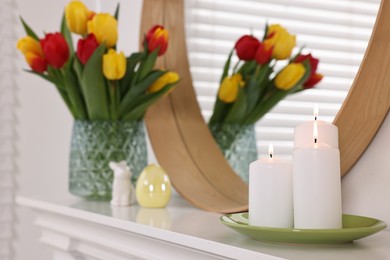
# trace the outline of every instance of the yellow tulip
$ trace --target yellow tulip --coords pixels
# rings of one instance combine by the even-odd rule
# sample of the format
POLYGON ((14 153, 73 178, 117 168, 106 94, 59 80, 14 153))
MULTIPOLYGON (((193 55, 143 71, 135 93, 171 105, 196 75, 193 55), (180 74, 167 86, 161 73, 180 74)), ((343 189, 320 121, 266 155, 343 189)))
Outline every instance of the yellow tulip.
POLYGON ((42 47, 38 41, 29 36, 20 39, 17 44, 17 47, 22 53, 24 55, 27 62, 32 69, 32 70, 36 72, 41 73, 45 72, 47 69, 47 61, 43 53, 42 47))
POLYGON ((268 30, 267 34, 268 38, 264 41, 264 44, 273 46, 273 50, 272 57, 278 60, 288 59, 291 55, 291 53, 296 44, 296 37, 295 35, 291 35, 286 29, 281 26, 277 24, 274 25, 272 25, 268 26, 268 30))
POLYGON ((105 13, 100 13, 93 16, 92 20, 88 21, 88 33, 93 33, 99 43, 100 44, 104 43, 108 49, 109 48, 115 46, 116 43, 118 38, 117 25, 117 21, 112 15, 105 13))
POLYGON ((125 74, 126 70, 126 58, 123 52, 117 53, 116 53, 114 49, 110 49, 107 54, 103 55, 103 73, 106 78, 110 80, 117 80, 123 78, 125 74))
POLYGON ((78 1, 72 1, 66 6, 65 11, 65 16, 67 24, 68 27, 71 32, 82 35, 87 33, 87 24, 90 13, 88 9, 82 2, 78 1))
POLYGON ((173 72, 168 72, 164 74, 158 79, 148 88, 148 92, 152 93, 160 91, 160 90, 166 86, 166 85, 175 83, 179 80, 179 76, 177 73, 173 72))
POLYGON ((20 39, 17 43, 17 49, 19 49, 23 54, 25 56, 29 53, 33 53, 38 56, 43 57, 43 51, 41 46, 39 42, 33 38, 29 36, 27 36, 25 37, 20 39))
POLYGON ((219 89, 218 95, 219 99, 227 103, 231 103, 235 101, 237 98, 239 87, 243 87, 244 86, 244 82, 242 79, 242 75, 240 74, 235 74, 230 77, 225 77, 223 80, 221 85, 219 89))
POLYGON ((285 91, 289 90, 296 85, 301 78, 302 78, 306 71, 304 66, 300 63, 294 63, 287 65, 276 77, 275 81, 275 85, 278 89, 285 90, 285 91))

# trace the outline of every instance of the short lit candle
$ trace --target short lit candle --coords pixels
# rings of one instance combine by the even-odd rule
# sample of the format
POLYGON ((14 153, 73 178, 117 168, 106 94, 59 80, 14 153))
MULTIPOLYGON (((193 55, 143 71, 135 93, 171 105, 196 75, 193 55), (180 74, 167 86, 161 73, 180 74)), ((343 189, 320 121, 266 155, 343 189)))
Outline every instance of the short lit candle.
POLYGON ((249 173, 249 225, 256 226, 288 228, 292 228, 293 224, 293 210, 292 187, 292 175, 291 162, 286 160, 282 160, 275 157, 273 153, 273 147, 271 143, 269 146, 269 154, 268 158, 262 158, 251 163, 249 173))
POLYGON ((339 150, 326 144, 322 143, 320 132, 316 122, 314 122, 311 137, 311 144, 294 148, 293 154, 293 184, 294 216, 294 227, 304 229, 337 229, 342 228, 341 188, 340 169, 340 159, 339 150))
POLYGON ((324 121, 318 120, 319 112, 318 105, 316 105, 314 109, 313 117, 314 115, 314 120, 305 122, 295 127, 294 134, 294 147, 304 146, 308 146, 312 143, 312 139, 313 127, 315 121, 318 127, 319 132, 319 136, 318 136, 322 143, 325 143, 332 147, 338 148, 338 129, 334 124, 328 123, 324 121))

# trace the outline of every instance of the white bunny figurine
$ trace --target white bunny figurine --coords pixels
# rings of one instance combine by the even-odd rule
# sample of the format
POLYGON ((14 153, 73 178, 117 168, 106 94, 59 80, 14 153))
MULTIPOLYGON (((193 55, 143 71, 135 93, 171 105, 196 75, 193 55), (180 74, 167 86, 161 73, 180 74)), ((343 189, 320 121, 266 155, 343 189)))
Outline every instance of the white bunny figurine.
POLYGON ((131 176, 132 174, 130 170, 125 161, 118 162, 120 163, 112 162, 109 163, 109 167, 113 170, 114 174, 113 182, 112 187, 112 196, 111 205, 116 206, 127 206, 135 202, 135 193, 134 188, 131 183, 131 176))

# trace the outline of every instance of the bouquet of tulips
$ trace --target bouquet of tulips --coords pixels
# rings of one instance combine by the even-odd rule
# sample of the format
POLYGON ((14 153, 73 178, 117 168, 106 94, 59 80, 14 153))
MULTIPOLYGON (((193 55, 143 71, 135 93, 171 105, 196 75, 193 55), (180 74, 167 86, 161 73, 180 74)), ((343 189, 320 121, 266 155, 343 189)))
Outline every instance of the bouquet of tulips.
POLYGON ((96 13, 88 9, 82 2, 72 1, 66 6, 60 32, 46 33, 44 38, 40 39, 22 18, 21 20, 27 35, 18 41, 17 48, 21 51, 30 67, 28 71, 37 75, 54 84, 75 119, 82 120, 113 120, 130 121, 142 119, 148 107, 164 95, 170 92, 179 79, 177 73, 153 69, 157 58, 166 52, 168 45, 168 33, 163 26, 157 25, 151 28, 144 37, 144 46, 143 51, 131 54, 128 58, 123 53, 116 50, 118 36, 117 21, 119 10, 119 4, 114 15, 106 13, 96 13), (80 35, 75 50, 71 33, 80 35))
POLYGON ((321 80, 323 76, 316 72, 319 60, 315 58, 310 54, 302 55, 300 51, 296 56, 291 56, 293 49, 296 44, 296 37, 292 35, 284 28, 277 24, 266 26, 262 41, 251 35, 244 35, 236 42, 234 48, 230 53, 224 68, 217 97, 214 108, 213 114, 209 122, 210 126, 226 124, 248 125, 253 124, 263 116, 280 101, 288 95, 299 92, 306 89, 311 88, 321 80), (286 60, 287 64, 278 71, 275 71, 275 65, 281 60, 286 60), (231 61, 234 50, 239 59, 237 63, 231 70, 231 61))

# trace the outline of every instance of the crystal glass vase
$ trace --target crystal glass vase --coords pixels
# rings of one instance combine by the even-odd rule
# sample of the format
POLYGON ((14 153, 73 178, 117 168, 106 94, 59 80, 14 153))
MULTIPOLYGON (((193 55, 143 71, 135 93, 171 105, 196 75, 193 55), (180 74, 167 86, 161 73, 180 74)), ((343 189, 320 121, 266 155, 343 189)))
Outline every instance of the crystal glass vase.
POLYGON ((118 162, 124 160, 127 162, 132 173, 132 181, 135 182, 138 176, 147 164, 147 152, 145 132, 143 121, 135 121, 131 122, 119 121, 87 121, 77 120, 74 122, 71 143, 69 175, 69 190, 72 194, 89 199, 98 200, 109 200, 111 197, 113 176, 113 172, 109 167, 109 162, 114 161, 118 162))
POLYGON ((236 173, 240 176, 242 180, 248 183, 249 179, 249 164, 257 159, 257 151, 256 142, 255 129, 253 124, 249 125, 229 124, 213 124, 208 126, 209 127, 217 143, 225 158, 236 173))

